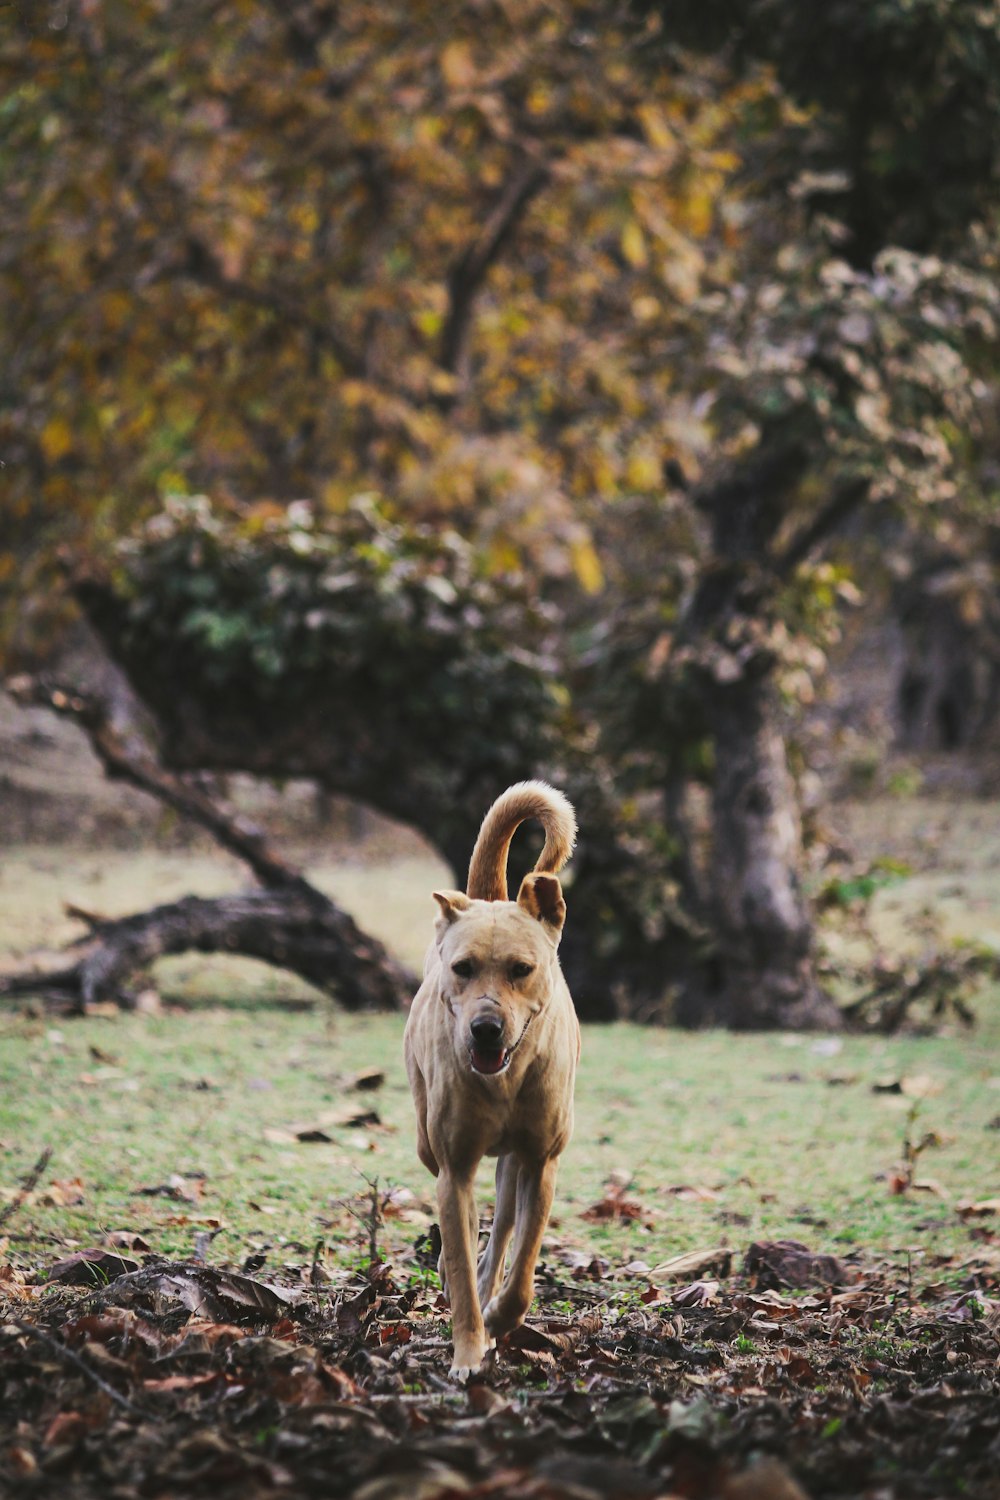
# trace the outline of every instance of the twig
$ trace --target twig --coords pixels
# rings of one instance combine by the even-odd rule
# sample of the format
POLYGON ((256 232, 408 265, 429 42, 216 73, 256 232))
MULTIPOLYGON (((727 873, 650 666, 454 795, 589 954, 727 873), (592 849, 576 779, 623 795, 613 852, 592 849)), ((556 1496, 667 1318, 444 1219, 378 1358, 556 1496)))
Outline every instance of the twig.
POLYGON ((378 1178, 372 1179, 365 1174, 361 1174, 368 1187, 370 1194, 370 1206, 367 1213, 362 1213, 345 1200, 344 1205, 352 1216, 368 1227, 370 1266, 376 1266, 383 1263, 378 1247, 378 1228, 381 1221, 381 1210, 379 1201, 378 1178))
POLYGON ((12 1324, 21 1332, 35 1338, 43 1343, 54 1352, 76 1367, 91 1380, 117 1404, 130 1413, 145 1418, 153 1414, 140 1407, 124 1396, 100 1376, 88 1362, 66 1345, 36 1326, 17 1319, 11 1319, 12 1324))
POLYGON ((366 1175, 365 1180, 369 1186, 371 1198, 371 1206, 367 1220, 369 1232, 369 1250, 370 1264, 374 1266, 381 1264, 381 1258, 378 1247, 378 1229, 381 1219, 378 1186, 378 1179, 369 1179, 366 1175))
POLYGON ((19 1209, 27 1198, 31 1194, 47 1167, 52 1155, 52 1148, 46 1147, 27 1176, 23 1179, 21 1188, 9 1204, 0 1211, 0 1228, 4 1225, 19 1209))

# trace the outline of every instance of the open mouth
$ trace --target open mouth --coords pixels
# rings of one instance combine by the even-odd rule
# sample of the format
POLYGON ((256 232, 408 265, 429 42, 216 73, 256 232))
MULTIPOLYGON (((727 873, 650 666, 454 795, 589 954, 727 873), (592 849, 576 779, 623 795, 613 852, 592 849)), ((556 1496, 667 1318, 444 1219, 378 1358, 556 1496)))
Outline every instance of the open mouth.
POLYGON ((470 1051, 470 1059, 473 1070, 479 1073, 489 1075, 502 1073, 509 1064, 512 1056, 512 1049, 504 1047, 496 1049, 485 1049, 474 1045, 470 1051))
POLYGON ((529 1015, 520 1034, 511 1046, 489 1049, 473 1044, 470 1050, 470 1062, 473 1070, 481 1074, 494 1075, 502 1073, 509 1065, 513 1054, 521 1044, 534 1015, 529 1015))

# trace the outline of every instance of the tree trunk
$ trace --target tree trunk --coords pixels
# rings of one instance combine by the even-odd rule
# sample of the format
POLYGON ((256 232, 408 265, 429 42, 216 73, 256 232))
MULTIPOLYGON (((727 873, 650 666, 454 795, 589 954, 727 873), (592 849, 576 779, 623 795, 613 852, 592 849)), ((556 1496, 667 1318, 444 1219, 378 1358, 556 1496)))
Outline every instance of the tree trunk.
POLYGON ((712 901, 718 961, 718 989, 707 998, 701 1020, 745 1030, 776 1028, 836 1028, 841 1022, 836 1004, 819 990, 814 974, 812 921, 800 886, 801 832, 796 796, 777 719, 776 691, 769 675, 751 675, 734 684, 716 687, 707 704, 715 747, 715 773, 712 801, 712 901))
POLYGON ((926 560, 894 590, 894 604, 904 636, 905 661, 897 695, 900 744, 909 749, 951 751, 979 743, 995 724, 1000 703, 1000 614, 990 568, 998 565, 998 559, 977 559, 973 565, 958 557, 947 555, 926 560))
POLYGON ((127 1003, 129 982, 157 958, 190 951, 247 955, 290 970, 331 995, 347 1010, 398 1010, 412 996, 415 979, 359 930, 351 918, 315 891, 292 886, 246 892, 215 899, 189 897, 124 918, 104 921, 88 918, 92 933, 69 950, 80 954, 72 963, 45 971, 19 973, 0 979, 0 995, 41 994, 81 1011, 96 1001, 110 999, 127 1003))

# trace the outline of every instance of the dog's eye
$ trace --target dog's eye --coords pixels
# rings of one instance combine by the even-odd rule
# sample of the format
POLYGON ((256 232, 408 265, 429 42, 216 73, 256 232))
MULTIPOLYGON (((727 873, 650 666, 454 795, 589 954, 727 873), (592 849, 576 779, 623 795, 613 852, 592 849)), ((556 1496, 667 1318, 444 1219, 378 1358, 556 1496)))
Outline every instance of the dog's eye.
POLYGON ((517 962, 511 966, 510 974, 513 979, 518 980, 526 978, 534 971, 534 965, 526 962, 517 962))
POLYGON ((472 977, 474 970, 474 965, 468 958, 454 962, 452 965, 452 970, 455 975, 462 979, 468 979, 472 977))

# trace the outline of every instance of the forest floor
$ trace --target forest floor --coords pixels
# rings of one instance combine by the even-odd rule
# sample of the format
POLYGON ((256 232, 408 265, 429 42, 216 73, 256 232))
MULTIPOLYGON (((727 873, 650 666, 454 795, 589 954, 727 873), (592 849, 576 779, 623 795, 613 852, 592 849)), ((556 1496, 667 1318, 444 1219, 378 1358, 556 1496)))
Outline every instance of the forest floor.
MULTIPOLYGON (((0 1013, 0 1494, 62 1497, 321 1496, 585 1499, 601 1496, 744 1500, 1000 1496, 1000 990, 980 993, 972 1030, 950 1018, 935 1036, 735 1037, 615 1026, 585 1027, 576 1134, 565 1156, 530 1319, 466 1390, 449 1382, 449 1317, 437 1283, 431 1181, 416 1160, 398 1017, 345 1017, 295 979, 245 962, 189 958, 157 966, 142 1012, 59 1019, 24 1003, 0 1013)), ((14 791, 26 766, 40 796, 19 808, 0 872, 0 959, 78 934, 64 902, 113 914, 190 891, 212 894, 241 883, 239 867, 93 781, 86 828, 68 812, 89 774, 71 741, 55 740, 12 754, 14 791)), ((1000 943, 1000 816, 990 803, 906 796, 838 806, 837 832, 862 870, 881 862, 866 914, 882 948, 917 954, 930 938, 1000 943)), ((314 812, 304 791, 275 794, 290 840, 319 882, 413 963, 420 962, 439 865, 416 842, 377 826, 306 840, 314 812)), ((846 950, 859 938, 833 916, 827 942, 846 950)), ((484 1171, 481 1199, 487 1223, 491 1191, 484 1171)))

